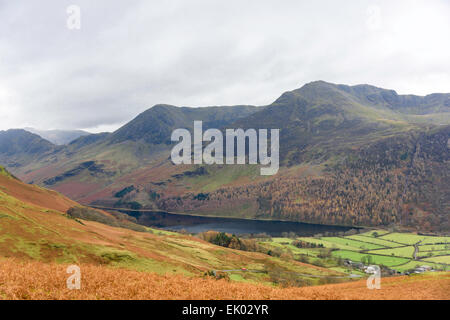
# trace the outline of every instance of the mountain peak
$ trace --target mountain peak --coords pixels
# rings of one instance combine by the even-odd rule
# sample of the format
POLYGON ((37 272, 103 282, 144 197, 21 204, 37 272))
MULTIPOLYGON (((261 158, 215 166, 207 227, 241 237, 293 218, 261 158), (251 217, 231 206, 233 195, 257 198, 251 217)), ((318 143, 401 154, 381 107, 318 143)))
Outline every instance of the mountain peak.
POLYGON ((12 128, 14 129, 9 129, 5 131, 0 131, 0 137, 12 137, 16 139, 30 139, 41 140, 50 145, 54 145, 51 142, 43 138, 37 134, 30 132, 24 129, 18 128, 12 128))
POLYGON ((297 89, 283 93, 275 102, 274 104, 290 104, 294 105, 300 103, 301 100, 305 103, 314 104, 320 100, 322 103, 327 101, 335 103, 341 101, 343 98, 343 93, 339 90, 338 85, 321 80, 308 83, 297 89))
POLYGON ((42 130, 29 127, 23 129, 39 136, 51 142, 56 145, 65 145, 83 136, 89 135, 91 133, 81 130, 42 130))
POLYGON ((151 110, 168 110, 177 108, 177 107, 172 105, 166 104, 157 104, 155 105, 146 111, 151 110))
POLYGON ((158 104, 141 113, 134 119, 121 128, 114 132, 111 138, 112 143, 117 143, 129 140, 135 141, 142 140, 149 143, 156 144, 171 144, 170 140, 171 134, 174 129, 181 128, 191 129, 195 120, 202 120, 205 129, 212 127, 219 128, 238 119, 243 118, 257 111, 258 107, 250 106, 209 107, 194 108, 184 107, 177 107, 172 105, 162 104, 158 104))
POLYGON ((298 89, 283 93, 273 104, 293 104, 301 100, 313 105, 320 104, 350 105, 354 104, 387 109, 402 113, 409 114, 422 115, 434 113, 445 113, 450 112, 450 94, 431 94, 426 96, 410 95, 399 95, 395 90, 382 88, 367 84, 350 85, 336 84, 321 80, 308 83, 298 89))
MULTIPOLYGON (((55 149, 56 147, 55 145, 37 135, 22 129, 10 129, 6 131, 0 131, 0 154, 7 155, 13 155, 17 156, 19 155, 36 156, 44 154, 55 149)), ((20 156, 19 159, 26 158, 21 156, 20 156)))

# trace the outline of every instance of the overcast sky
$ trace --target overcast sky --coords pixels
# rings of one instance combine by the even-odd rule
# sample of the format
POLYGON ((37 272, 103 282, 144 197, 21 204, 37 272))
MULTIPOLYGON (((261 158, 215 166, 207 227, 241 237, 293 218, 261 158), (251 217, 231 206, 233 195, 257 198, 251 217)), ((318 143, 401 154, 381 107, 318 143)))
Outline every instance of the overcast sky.
POLYGON ((0 129, 31 126, 42 129, 87 129, 95 132, 115 129, 155 104, 164 103, 182 106, 198 106, 242 104, 265 105, 272 102, 285 91, 296 89, 308 82, 318 80, 348 84, 367 83, 405 93, 424 95, 434 92, 450 92, 450 0, 342 1, 219 0, 149 1, 92 1, 70 0, 10 1, 0 0, 0 129), (78 5, 81 11, 80 29, 68 29, 68 5, 78 5))

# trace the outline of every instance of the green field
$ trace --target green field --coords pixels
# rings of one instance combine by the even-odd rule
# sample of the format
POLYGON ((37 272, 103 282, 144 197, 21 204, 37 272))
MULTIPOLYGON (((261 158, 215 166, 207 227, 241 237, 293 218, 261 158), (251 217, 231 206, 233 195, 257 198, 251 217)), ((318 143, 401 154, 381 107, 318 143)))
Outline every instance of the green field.
POLYGON ((292 239, 284 238, 273 238, 273 241, 269 242, 259 242, 259 244, 263 245, 269 249, 272 248, 278 248, 284 250, 290 250, 294 253, 302 254, 306 254, 308 249, 304 249, 298 248, 291 244, 293 240, 292 239))
POLYGON ((425 251, 435 251, 450 250, 450 244, 437 244, 439 245, 433 244, 435 245, 421 245, 419 246, 419 250, 420 252, 425 251))
POLYGON ((385 246, 382 246, 378 244, 366 242, 355 240, 349 238, 331 237, 328 237, 320 239, 333 243, 341 245, 349 246, 355 248, 357 248, 363 250, 368 250, 385 248, 385 246))
POLYGON ((424 245, 429 244, 436 244, 443 243, 450 244, 450 237, 431 237, 429 236, 425 238, 425 240, 420 244, 424 245))
POLYGON ((367 236, 360 234, 362 235, 356 235, 348 236, 345 238, 361 241, 368 242, 382 246, 389 248, 396 247, 400 246, 398 245, 400 244, 396 243, 386 240, 380 239, 382 238, 376 238, 371 236, 367 236))
POLYGON ((370 256, 372 260, 371 264, 382 265, 386 266, 391 267, 403 264, 408 262, 408 259, 399 257, 368 254, 361 253, 353 251, 341 250, 332 252, 333 256, 351 260, 356 262, 360 262, 370 256))
POLYGON ((271 242, 275 243, 284 244, 289 243, 289 244, 293 242, 293 239, 289 238, 281 237, 274 237, 271 242))
POLYGON ((422 240, 421 244, 425 244, 446 243, 450 243, 450 237, 443 237, 425 236, 408 233, 392 233, 385 235, 378 238, 396 242, 407 245, 412 245, 417 243, 422 240))
POLYGON ((370 237, 374 237, 373 234, 375 233, 379 236, 381 236, 389 233, 390 232, 385 230, 379 229, 375 230, 373 230, 363 233, 359 234, 361 235, 370 237))
POLYGON ((389 249, 373 250, 369 251, 368 253, 378 254, 383 255, 400 257, 411 258, 413 258, 414 248, 414 246, 408 246, 406 247, 393 248, 389 249))
POLYGON ((450 250, 444 250, 440 251, 426 251, 420 252, 419 250, 418 257, 422 259, 430 257, 439 256, 443 256, 450 255, 450 250))
POLYGON ((333 242, 326 240, 328 238, 319 238, 321 239, 306 237, 301 237, 297 239, 303 241, 310 243, 314 243, 318 245, 321 244, 326 248, 334 248, 346 250, 353 250, 358 251, 359 249, 358 247, 350 246, 352 245, 347 245, 340 243, 333 242))
POLYGON ((324 250, 320 248, 299 248, 291 244, 294 239, 284 238, 272 238, 272 241, 261 241, 257 244, 261 245, 268 250, 272 250, 276 248, 285 251, 289 250, 291 252, 295 255, 304 255, 313 257, 317 257, 321 250, 324 250))
POLYGON ((426 236, 409 233, 391 233, 381 230, 375 230, 359 234, 342 237, 301 237, 296 239, 306 242, 324 246, 321 248, 298 248, 292 245, 293 239, 287 238, 274 238, 270 240, 263 240, 259 243, 269 250, 277 250, 292 253, 295 258, 307 257, 299 261, 307 261, 336 271, 339 270, 348 273, 358 273, 359 269, 346 266, 339 258, 367 264, 383 265, 401 272, 408 271, 427 264, 437 270, 448 270, 450 263, 450 237, 426 236), (418 260, 413 260, 414 246, 419 240, 418 260), (325 254, 327 250, 331 250, 331 257, 325 254), (377 238, 372 234, 377 232, 377 238))
POLYGON ((423 259, 423 261, 439 263, 442 263, 450 265, 450 255, 446 255, 448 256, 442 256, 427 258, 423 259))

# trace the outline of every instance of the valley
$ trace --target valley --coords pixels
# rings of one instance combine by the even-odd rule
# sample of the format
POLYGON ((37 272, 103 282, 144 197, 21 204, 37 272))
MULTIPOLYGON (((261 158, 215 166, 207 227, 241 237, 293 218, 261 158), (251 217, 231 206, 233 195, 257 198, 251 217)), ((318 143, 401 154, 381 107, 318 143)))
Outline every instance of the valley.
POLYGON ((377 227, 402 226, 416 231, 443 232, 450 230, 448 215, 450 203, 448 182, 450 154, 448 144, 450 137, 449 94, 434 94, 423 97, 410 95, 399 95, 394 91, 367 85, 348 86, 316 81, 295 90, 284 93, 269 106, 243 106, 191 108, 166 105, 157 105, 144 112, 115 132, 83 136, 63 146, 57 146, 31 133, 21 130, 0 131, 0 163, 24 181, 56 190, 85 205, 121 208, 153 210, 209 216, 254 219, 269 219, 316 224, 377 227), (280 129, 280 168, 275 176, 260 176, 261 165, 174 165, 170 159, 170 151, 176 143, 170 141, 172 131, 182 127, 193 133, 193 125, 196 120, 203 121, 203 129, 217 128, 223 131, 227 128, 280 129))
POLYGON ((9 259, 17 259, 25 261, 38 261, 47 262, 91 264, 164 274, 182 274, 199 278, 210 270, 252 268, 266 271, 261 274, 245 274, 242 280, 268 284, 272 282, 269 273, 273 270, 283 270, 313 275, 337 275, 341 273, 297 262, 292 259, 284 260, 279 257, 273 257, 262 253, 230 249, 216 246, 196 237, 157 229, 153 229, 122 222, 122 227, 111 227, 111 221, 123 220, 123 216, 112 216, 107 213, 95 212, 85 214, 84 219, 69 214, 69 209, 79 206, 74 202, 55 192, 24 184, 5 172, 0 177, 0 220, 0 260, 9 259))
POLYGON ((281 237, 259 234, 237 236, 213 231, 194 233, 180 233, 138 225, 132 216, 83 207, 59 193, 23 183, 1 168, 0 181, 0 299, 111 299, 116 297, 135 299, 346 299, 382 299, 386 298, 407 299, 448 299, 449 279, 447 275, 450 238, 375 230, 359 232, 355 229, 332 230, 322 227, 323 234, 316 233, 314 237, 298 236, 292 230, 281 237), (383 269, 383 289, 379 293, 367 290, 363 280, 367 276, 360 264, 380 264, 383 269), (80 265, 83 276, 83 290, 73 292, 65 287, 65 268, 70 264, 80 265), (418 259, 414 261, 410 247, 420 242, 418 259), (430 266, 435 272, 415 272, 424 264, 430 266), (411 296, 409 291, 423 286, 427 289, 411 296), (411 272, 410 276, 397 276, 411 272))
POLYGON ((283 94, 271 105, 192 108, 157 104, 114 132, 82 135, 63 145, 56 145, 36 134, 20 129, 0 131, 0 174, 0 298, 14 299, 53 298, 107 299, 116 297, 125 280, 133 284, 122 298, 269 299, 448 299, 450 255, 449 187, 450 95, 435 94, 424 97, 399 95, 394 91, 366 85, 348 86, 317 81, 283 94), (260 175, 261 165, 175 164, 170 161, 171 132, 179 127, 193 133, 193 121, 203 121, 203 130, 216 128, 223 132, 228 128, 280 129, 280 168, 275 176, 260 175), (82 268, 87 289, 81 293, 71 293, 65 289, 60 270, 73 263, 82 268), (371 273, 371 264, 381 267, 383 290, 368 291, 364 283, 371 273), (27 275, 35 272, 49 281, 44 284, 37 283, 27 275), (154 291, 140 290, 143 282, 153 283, 154 291), (179 286, 189 288, 180 293, 179 286))
POLYGON ((107 310, 122 319, 138 311, 117 300, 133 300, 145 316, 173 319, 287 318, 309 314, 322 316, 355 315, 349 304, 364 305, 364 301, 337 302, 333 300, 370 300, 364 311, 383 319, 389 315, 377 300, 390 300, 406 319, 420 305, 413 301, 408 308, 395 300, 430 300, 444 307, 438 300, 450 301, 450 41, 450 0, 378 1, 163 1, 0 1, 0 190, 0 304, 11 304, 11 314, 30 311, 9 300, 58 300, 34 304, 45 314, 81 313, 95 317, 106 317, 107 310), (93 312, 80 307, 55 313, 54 306, 67 300, 106 301, 93 312))

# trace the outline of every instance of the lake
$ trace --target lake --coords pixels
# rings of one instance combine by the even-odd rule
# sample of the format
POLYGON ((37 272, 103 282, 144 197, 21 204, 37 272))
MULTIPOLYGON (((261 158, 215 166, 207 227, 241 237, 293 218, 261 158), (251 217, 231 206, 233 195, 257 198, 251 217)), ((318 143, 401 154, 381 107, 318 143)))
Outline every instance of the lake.
POLYGON ((312 236, 319 233, 349 231, 351 227, 332 226, 326 225, 309 224, 297 222, 274 221, 260 220, 252 220, 233 218, 225 218, 194 216, 162 212, 123 210, 116 210, 134 217, 137 219, 138 223, 150 227, 155 227, 167 230, 179 231, 184 230, 190 233, 198 233, 208 231, 215 231, 224 232, 237 235, 266 233, 271 236, 280 236, 285 232, 293 232, 300 236, 312 236))

